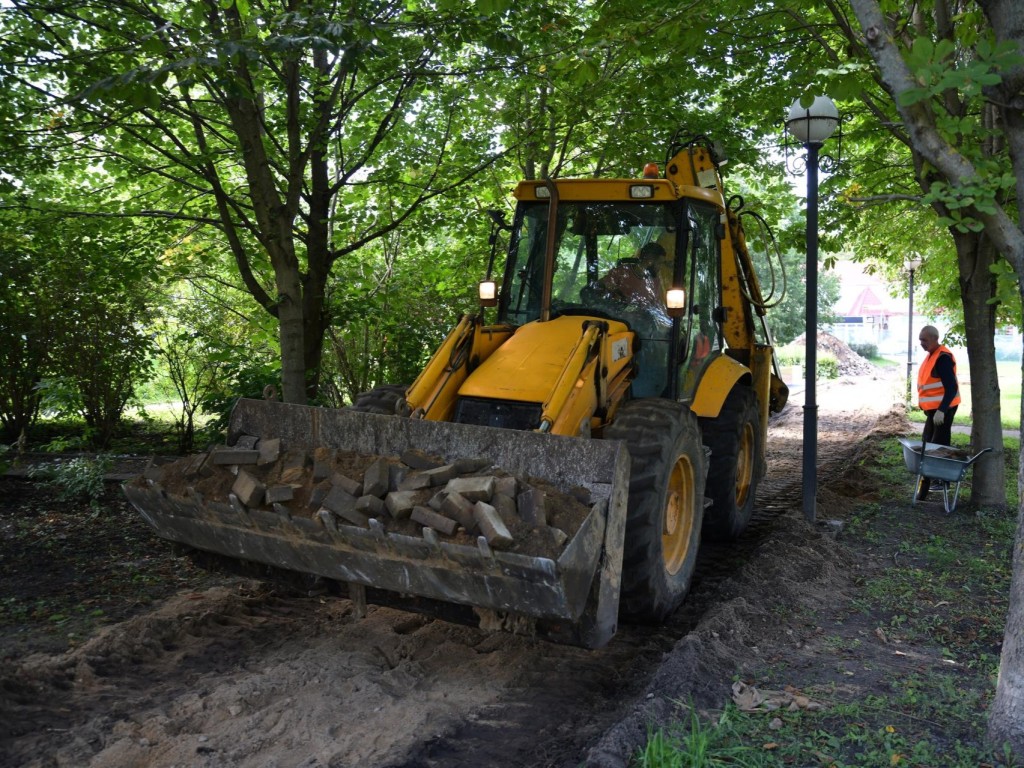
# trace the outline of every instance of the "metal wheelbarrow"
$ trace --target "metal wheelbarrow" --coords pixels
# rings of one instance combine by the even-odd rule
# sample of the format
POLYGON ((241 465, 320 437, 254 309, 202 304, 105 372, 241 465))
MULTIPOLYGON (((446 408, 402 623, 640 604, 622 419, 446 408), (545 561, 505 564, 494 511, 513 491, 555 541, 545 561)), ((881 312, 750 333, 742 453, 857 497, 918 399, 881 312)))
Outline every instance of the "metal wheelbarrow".
POLYGON ((898 438, 903 450, 904 461, 909 471, 917 475, 912 498, 912 505, 927 494, 927 485, 932 479, 942 482, 943 504, 946 512, 951 513, 956 509, 962 482, 970 468, 976 460, 992 448, 986 448, 971 456, 964 451, 948 446, 902 438, 898 438), (955 485, 951 493, 950 485, 955 485))

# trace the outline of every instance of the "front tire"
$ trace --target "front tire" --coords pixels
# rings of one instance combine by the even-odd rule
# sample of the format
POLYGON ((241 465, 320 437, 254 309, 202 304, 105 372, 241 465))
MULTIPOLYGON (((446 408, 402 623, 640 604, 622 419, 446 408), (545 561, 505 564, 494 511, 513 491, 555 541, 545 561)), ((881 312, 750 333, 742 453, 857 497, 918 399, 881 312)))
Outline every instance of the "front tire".
POLYGON ((631 469, 620 606, 621 616, 637 621, 659 623, 679 606, 689 590, 699 550, 706 469, 698 422, 688 407, 669 400, 651 398, 628 401, 621 406, 613 423, 606 428, 604 438, 624 440, 631 456, 631 469))
POLYGON ((712 451, 707 482, 707 495, 713 501, 704 521, 704 536, 713 541, 728 541, 736 539, 746 530, 752 516, 757 485, 762 473, 759 469, 763 466, 759 412, 755 393, 749 388, 738 386, 729 393, 718 418, 701 418, 700 423, 704 444, 712 451))

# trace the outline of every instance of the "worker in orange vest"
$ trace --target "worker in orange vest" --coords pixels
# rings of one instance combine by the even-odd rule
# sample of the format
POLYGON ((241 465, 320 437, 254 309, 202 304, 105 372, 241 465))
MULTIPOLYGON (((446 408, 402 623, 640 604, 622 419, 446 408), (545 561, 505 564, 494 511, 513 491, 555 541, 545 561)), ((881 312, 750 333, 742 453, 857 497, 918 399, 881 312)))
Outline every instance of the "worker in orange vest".
POLYGON ((957 408, 961 401, 956 373, 956 361, 951 351, 939 342, 939 333, 935 327, 929 325, 922 328, 919 335, 919 342, 927 354, 918 371, 918 405, 926 413, 926 421, 923 431, 923 441, 943 445, 950 445, 952 424, 957 408))

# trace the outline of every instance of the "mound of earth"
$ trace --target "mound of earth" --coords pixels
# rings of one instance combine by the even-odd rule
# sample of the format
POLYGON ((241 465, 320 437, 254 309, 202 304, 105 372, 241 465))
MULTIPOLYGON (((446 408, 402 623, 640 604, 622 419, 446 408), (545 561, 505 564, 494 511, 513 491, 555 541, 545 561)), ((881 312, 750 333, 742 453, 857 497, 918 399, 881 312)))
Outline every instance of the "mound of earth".
MULTIPOLYGON (((878 368, 856 352, 848 345, 840 339, 826 332, 819 330, 817 334, 817 349, 821 352, 827 352, 836 358, 840 376, 861 375, 876 373, 878 368)), ((791 344, 802 347, 806 346, 805 334, 801 334, 791 344)))

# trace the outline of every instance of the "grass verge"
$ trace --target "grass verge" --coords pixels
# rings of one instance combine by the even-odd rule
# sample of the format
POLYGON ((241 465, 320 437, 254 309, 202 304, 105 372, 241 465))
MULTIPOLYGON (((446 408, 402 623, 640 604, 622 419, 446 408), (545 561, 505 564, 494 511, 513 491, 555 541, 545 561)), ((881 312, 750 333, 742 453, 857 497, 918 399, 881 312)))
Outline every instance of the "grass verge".
MULTIPOLYGON (((719 766, 862 768, 1007 768, 1018 765, 1003 749, 986 744, 987 712, 994 691, 1008 600, 1016 516, 1009 510, 973 509, 962 500, 955 514, 942 514, 941 504, 909 503, 910 482, 898 441, 888 438, 875 441, 851 472, 857 474, 861 486, 875 489, 844 513, 839 541, 851 552, 857 564, 854 595, 827 617, 784 616, 795 625, 808 620, 827 628, 823 642, 834 656, 839 676, 828 681, 822 667, 812 672, 777 661, 748 677, 762 687, 788 690, 816 703, 814 707, 750 712, 728 702, 720 710, 697 710, 683 702, 676 702, 681 720, 650 732, 646 745, 634 755, 633 765, 642 768, 715 768, 719 766), (873 685, 846 684, 842 674, 870 676, 873 667, 873 685), (886 649, 884 658, 867 650, 871 642, 886 649)), ((1006 441, 1007 497, 1012 510, 1017 505, 1016 476, 1019 441, 1006 441)), ((955 435, 954 443, 966 444, 967 436, 955 435)))

